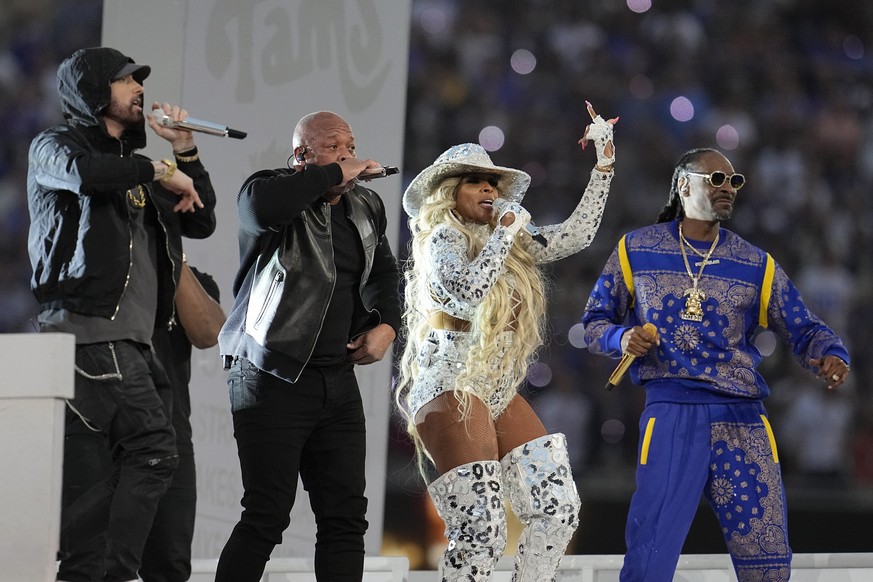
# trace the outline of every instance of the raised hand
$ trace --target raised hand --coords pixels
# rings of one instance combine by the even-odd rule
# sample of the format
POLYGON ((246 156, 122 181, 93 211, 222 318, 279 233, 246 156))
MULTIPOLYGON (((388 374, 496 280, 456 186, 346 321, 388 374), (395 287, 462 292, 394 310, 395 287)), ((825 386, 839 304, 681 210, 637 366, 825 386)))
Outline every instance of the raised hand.
POLYGON ((610 171, 615 161, 615 149, 613 141, 613 128, 620 118, 618 117, 606 120, 596 113, 589 101, 586 101, 586 106, 592 121, 586 128, 582 138, 578 142, 582 149, 584 150, 589 140, 594 141, 597 158, 597 162, 596 169, 603 171, 610 171))

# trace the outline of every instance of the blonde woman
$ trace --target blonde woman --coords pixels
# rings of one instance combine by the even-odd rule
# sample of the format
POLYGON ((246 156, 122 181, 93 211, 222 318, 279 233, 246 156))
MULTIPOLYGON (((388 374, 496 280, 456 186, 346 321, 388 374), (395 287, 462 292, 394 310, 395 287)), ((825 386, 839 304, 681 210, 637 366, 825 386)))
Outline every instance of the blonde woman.
POLYGON ((528 403, 516 392, 537 349, 542 345, 545 305, 544 286, 538 264, 563 258, 589 246, 598 228, 613 174, 614 152, 611 133, 616 119, 605 121, 587 104, 592 120, 579 144, 594 141, 598 160, 580 203, 564 223, 540 228, 536 241, 525 228, 531 217, 520 204, 531 178, 522 171, 495 165, 479 144, 460 144, 449 149, 412 181, 402 198, 412 233, 410 266, 406 273, 405 349, 402 360, 396 400, 408 419, 407 428, 421 454, 433 463, 440 476, 427 488, 444 523, 449 543, 440 566, 442 580, 487 580, 506 543, 505 495, 525 526, 518 545, 515 581, 544 581, 554 578, 561 558, 577 526, 580 503, 568 461, 564 434, 549 434, 528 403))

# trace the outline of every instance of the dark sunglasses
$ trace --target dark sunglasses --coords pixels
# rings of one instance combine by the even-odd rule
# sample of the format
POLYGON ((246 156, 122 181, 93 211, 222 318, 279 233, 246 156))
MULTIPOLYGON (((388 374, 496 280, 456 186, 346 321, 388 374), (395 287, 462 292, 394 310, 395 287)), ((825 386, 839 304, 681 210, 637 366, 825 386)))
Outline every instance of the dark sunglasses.
POLYGON ((729 180, 730 187, 736 190, 738 190, 745 185, 745 178, 742 174, 736 173, 728 176, 723 172, 719 171, 715 171, 710 174, 706 174, 688 171, 686 174, 704 177, 705 181, 710 185, 717 188, 725 184, 726 180, 729 180))

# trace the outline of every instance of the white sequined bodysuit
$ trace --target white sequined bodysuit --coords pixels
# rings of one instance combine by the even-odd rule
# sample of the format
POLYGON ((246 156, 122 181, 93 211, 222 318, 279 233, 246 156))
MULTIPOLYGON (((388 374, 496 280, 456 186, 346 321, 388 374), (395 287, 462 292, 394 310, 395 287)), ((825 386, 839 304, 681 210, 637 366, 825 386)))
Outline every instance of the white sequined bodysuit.
MULTIPOLYGON (((481 252, 472 260, 468 259, 467 243, 462 233, 453 224, 444 224, 433 230, 428 246, 433 268, 428 282, 430 293, 428 304, 419 306, 423 313, 442 311, 460 320, 471 321, 477 308, 500 277, 505 275, 504 262, 509 252, 517 228, 498 226, 478 225, 471 228, 484 244, 481 252)), ((470 332, 432 329, 418 354, 419 374, 411 388, 409 402, 413 419, 423 406, 441 394, 456 389, 455 380, 465 364, 473 339, 470 332)), ((539 227, 548 242, 547 247, 533 243, 529 249, 538 264, 554 261, 578 252, 590 245, 598 229, 608 194, 613 174, 592 170, 590 181, 579 203, 567 220, 559 224, 539 227)), ((504 378, 495 386, 489 386, 485 380, 471 379, 470 385, 457 388, 471 392, 487 404, 495 419, 505 410, 518 389, 504 378)), ((505 331, 497 340, 506 347, 513 341, 514 331, 505 331)))

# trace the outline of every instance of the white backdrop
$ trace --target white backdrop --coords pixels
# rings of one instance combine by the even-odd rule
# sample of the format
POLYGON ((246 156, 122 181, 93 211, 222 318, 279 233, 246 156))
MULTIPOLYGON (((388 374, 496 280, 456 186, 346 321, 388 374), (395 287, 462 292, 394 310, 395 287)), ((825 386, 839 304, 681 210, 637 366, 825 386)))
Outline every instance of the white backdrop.
MULTIPOLYGON (((401 165, 406 89, 410 0, 151 0, 147 2, 111 0, 104 3, 103 44, 119 49, 141 63, 152 65, 152 75, 144 82, 146 102, 165 101, 185 107, 192 117, 218 122, 249 133, 244 141, 197 134, 197 143, 218 195, 218 231, 206 241, 185 241, 190 264, 212 275, 220 286, 225 312, 232 305, 231 284, 238 264, 236 194, 242 181, 255 170, 285 166, 290 152, 291 130, 298 119, 307 113, 326 108, 347 118, 355 132, 359 155, 390 165, 401 165)), ((225 382, 216 348, 194 354, 191 389, 199 500, 193 552, 195 558, 216 558, 239 516, 241 487, 225 382)), ((390 407, 390 362, 358 369, 367 414, 368 430, 367 490, 370 526, 366 541, 368 555, 380 554, 384 505, 387 429, 390 407)), ((302 485, 284 542, 272 556, 311 556, 314 540, 314 523, 302 485)), ((401 187, 399 176, 372 183, 387 205, 391 241, 397 251, 401 187)), ((170 156, 169 144, 151 134, 146 153, 155 159, 170 156)))

